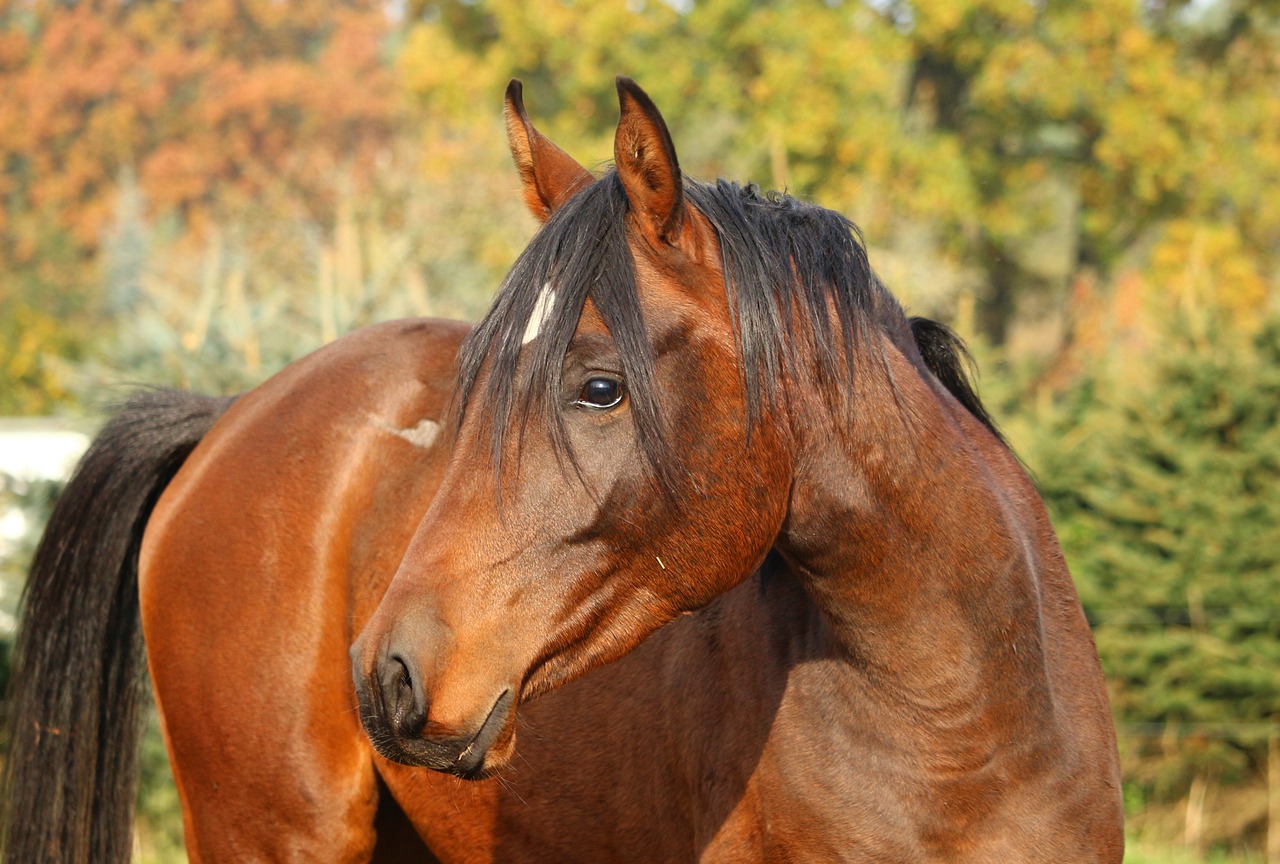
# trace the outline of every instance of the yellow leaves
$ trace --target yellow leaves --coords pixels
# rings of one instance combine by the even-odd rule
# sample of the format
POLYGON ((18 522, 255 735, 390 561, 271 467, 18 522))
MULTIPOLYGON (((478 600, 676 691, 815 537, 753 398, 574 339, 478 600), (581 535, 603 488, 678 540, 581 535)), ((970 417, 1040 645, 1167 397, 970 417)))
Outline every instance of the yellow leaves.
POLYGON ((1061 107, 1049 109, 1051 114, 1060 116, 1074 104, 1074 87, 1063 73, 1067 71, 1065 58, 1055 55, 1047 44, 1033 40, 1017 40, 993 46, 983 67, 973 84, 972 99, 987 110, 999 110, 1011 97, 1027 101, 1038 100, 1047 105, 1057 100, 1061 107), (1058 86, 1050 87, 1044 86, 1050 81, 1058 81, 1058 86))
POLYGON ((45 412, 54 405, 69 399, 66 385, 51 359, 66 352, 70 338, 65 325, 49 314, 22 303, 10 303, 0 313, 7 320, 0 325, 0 394, 0 414, 32 414, 45 412))
POLYGON ((1249 249, 1236 224, 1225 222, 1189 219, 1176 219, 1167 225, 1152 252, 1149 280, 1153 295, 1151 300, 1159 308, 1180 307, 1192 313, 1211 307, 1224 311, 1230 320, 1247 332, 1252 332, 1264 317, 1269 294, 1267 282, 1259 268, 1258 256, 1249 249))
POLYGON ((912 12, 915 19, 915 32, 922 41, 929 43, 941 41, 959 29, 968 7, 974 4, 954 2, 946 0, 924 0, 912 4, 912 12))
POLYGON ((1122 56, 1131 58, 1142 55, 1150 51, 1155 43, 1146 29, 1131 23, 1119 35, 1116 46, 1118 53, 1122 56))
POLYGON ((1090 4, 1090 8, 1086 8, 1082 10, 1077 20, 1077 36, 1084 43, 1097 45, 1108 41, 1113 34, 1117 19, 1109 10, 1101 8, 1101 4, 1090 4))
POLYGON ((502 73, 494 74, 485 59, 457 47, 440 25, 429 23, 415 25, 410 31, 397 60, 397 70, 402 88, 421 104, 452 119, 465 118, 486 100, 500 106, 496 79, 502 73))
POLYGON ((1100 166, 1105 170, 1132 178, 1125 190, 1142 202, 1153 203, 1163 194, 1176 188, 1183 179, 1182 153, 1185 149, 1185 142, 1179 131, 1164 118, 1152 113, 1143 100, 1130 97, 1118 97, 1104 108, 1102 119, 1106 133, 1098 142, 1095 153, 1100 166))
MULTIPOLYGON (((1095 365, 1106 358, 1130 371, 1141 368, 1152 346, 1163 341, 1174 318, 1189 328, 1188 337, 1205 342, 1208 333, 1215 330, 1220 338, 1246 338, 1256 333, 1268 317, 1272 297, 1256 253, 1250 249, 1235 224, 1221 221, 1180 218, 1165 224, 1146 259, 1122 270, 1106 285, 1099 285, 1093 276, 1078 279, 1070 305, 1073 322, 1072 353, 1095 365)), ((1207 340, 1203 347, 1213 350, 1207 340)))
POLYGON ((964 68, 973 68, 983 63, 996 33, 1009 40, 1034 24, 1037 14, 1036 4, 1018 0, 964 0, 960 2, 944 0, 924 0, 911 3, 910 35, 916 43, 932 51, 945 50, 964 68))

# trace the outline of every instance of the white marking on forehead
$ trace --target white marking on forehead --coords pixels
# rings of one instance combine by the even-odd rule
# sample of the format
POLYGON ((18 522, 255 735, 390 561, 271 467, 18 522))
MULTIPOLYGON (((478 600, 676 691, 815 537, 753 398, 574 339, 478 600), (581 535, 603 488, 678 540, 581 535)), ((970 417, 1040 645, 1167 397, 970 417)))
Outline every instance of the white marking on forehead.
POLYGON ((555 291, 551 286, 550 282, 546 282, 541 290, 531 314, 523 335, 521 344, 527 344, 538 337, 540 329, 550 315, 555 301, 555 291))
POLYGON ((379 419, 374 419, 375 425, 419 448, 428 449, 434 444, 440 432, 441 427, 438 422, 425 418, 414 427, 399 429, 379 419))

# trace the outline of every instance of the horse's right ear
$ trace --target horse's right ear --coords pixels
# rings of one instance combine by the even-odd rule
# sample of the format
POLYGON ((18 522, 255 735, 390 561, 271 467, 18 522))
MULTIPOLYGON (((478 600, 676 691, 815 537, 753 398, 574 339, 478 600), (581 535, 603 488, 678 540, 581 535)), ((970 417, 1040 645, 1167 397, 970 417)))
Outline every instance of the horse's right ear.
POLYGON ((522 95, 522 82, 513 78, 505 92, 505 118, 510 149, 523 183, 526 203, 535 218, 544 223, 576 192, 594 180, 590 172, 534 128, 524 107, 522 95))

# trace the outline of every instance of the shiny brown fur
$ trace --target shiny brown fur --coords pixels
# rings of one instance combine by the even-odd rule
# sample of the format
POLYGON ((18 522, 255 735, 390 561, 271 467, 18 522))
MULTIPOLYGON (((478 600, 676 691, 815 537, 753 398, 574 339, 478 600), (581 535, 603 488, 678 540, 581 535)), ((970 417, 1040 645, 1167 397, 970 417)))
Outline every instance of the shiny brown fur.
MULTIPOLYGON (((616 173, 598 181, 531 128, 517 88, 508 92, 508 133, 532 211, 549 221, 595 183, 620 182, 629 205, 624 226, 649 350, 661 442, 641 438, 636 393, 608 412, 574 407, 579 386, 596 371, 617 375, 626 365, 594 299, 585 299, 564 356, 560 402, 529 401, 497 440, 488 408, 492 366, 479 366, 457 429, 448 413, 465 326, 442 322, 399 322, 362 330, 294 365, 236 401, 193 451, 154 508, 141 546, 140 591, 147 655, 182 801, 191 861, 663 862, 667 861, 1120 862, 1123 842, 1115 740, 1092 640, 1042 503, 1008 448, 932 374, 896 304, 873 291, 859 342, 837 334, 837 360, 800 351, 752 406, 713 222, 689 203, 665 124, 639 87, 621 80, 616 173), (563 452, 547 410, 562 412, 563 452)), ((532 377, 536 338, 520 348, 515 395, 532 377)))
MULTIPOLYGON (((665 124, 645 94, 622 78, 615 175, 629 205, 626 226, 666 444, 657 457, 641 438, 640 385, 629 377, 627 401, 605 411, 574 403, 600 374, 620 378, 630 359, 605 321, 599 285, 586 296, 547 400, 524 401, 524 414, 490 413, 485 401, 539 386, 537 339, 555 339, 551 324, 498 373, 504 337, 526 323, 486 320, 468 347, 477 365, 445 476, 380 605, 352 651, 365 725, 380 752, 397 761, 488 780, 455 795, 456 819, 485 825, 480 842, 432 838, 438 805, 429 793, 401 796, 439 855, 448 860, 609 860, 1120 861, 1124 844, 1114 734, 1092 640, 1043 505, 1009 448, 934 377, 895 302, 873 286, 825 286, 832 292, 866 290, 846 307, 866 319, 835 334, 833 353, 822 353, 798 293, 791 313, 793 356, 780 359, 781 391, 753 413, 744 339, 725 287, 723 234, 689 198, 665 124), (660 460, 674 461, 678 481, 665 492, 660 460), (519 434, 492 434, 511 415, 519 434)), ((555 149, 555 169, 540 173, 519 91, 509 92, 513 152, 524 176, 560 176, 593 195, 555 149)), ((540 284, 521 284, 518 266, 501 302, 490 318, 527 310, 540 284)), ((551 216, 575 203, 540 182, 525 194, 551 216)), ((562 294, 573 267, 551 264, 546 284, 562 294)), ((577 312, 558 298, 550 319, 577 312)))

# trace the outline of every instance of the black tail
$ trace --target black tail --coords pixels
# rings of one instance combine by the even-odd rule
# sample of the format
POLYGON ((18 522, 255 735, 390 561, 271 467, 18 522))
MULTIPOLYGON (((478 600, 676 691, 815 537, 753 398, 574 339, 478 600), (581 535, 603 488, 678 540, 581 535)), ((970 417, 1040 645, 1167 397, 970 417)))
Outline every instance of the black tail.
POLYGON ((912 317, 910 321, 911 331, 926 366, 964 407, 987 427, 998 439, 1007 444, 997 425, 986 410, 969 379, 976 366, 963 341, 947 325, 922 317, 912 317))
POLYGON ((4 862, 66 862, 70 864, 115 864, 129 861, 146 681, 138 607, 137 563, 140 540, 150 512, 164 487, 231 401, 172 391, 151 391, 132 397, 105 427, 80 462, 55 507, 35 556, 22 601, 22 616, 8 698, 9 753, 3 770, 4 862))

